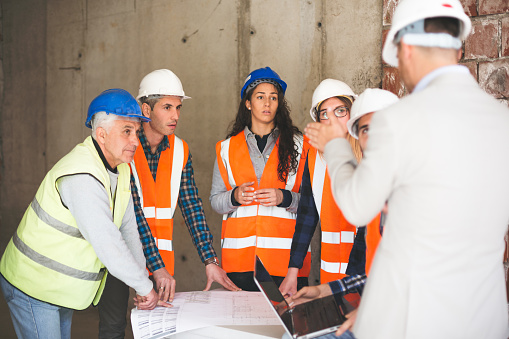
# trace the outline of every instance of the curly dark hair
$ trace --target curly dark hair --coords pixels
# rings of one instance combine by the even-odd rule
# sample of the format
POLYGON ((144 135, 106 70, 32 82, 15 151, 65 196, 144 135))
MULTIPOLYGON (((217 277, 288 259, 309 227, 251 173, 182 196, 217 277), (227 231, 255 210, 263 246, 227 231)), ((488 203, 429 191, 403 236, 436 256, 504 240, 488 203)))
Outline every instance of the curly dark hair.
MULTIPOLYGON (((279 86, 275 86, 278 92, 278 106, 275 117, 275 127, 278 127, 280 133, 279 137, 278 148, 278 179, 285 183, 289 173, 295 173, 298 167, 299 155, 298 147, 294 140, 294 135, 302 135, 302 132, 294 125, 290 116, 290 110, 283 92, 279 86)), ((251 130, 251 111, 247 109, 246 102, 251 100, 255 87, 248 92, 240 102, 236 118, 230 124, 226 138, 234 136, 243 131, 246 126, 251 130)))

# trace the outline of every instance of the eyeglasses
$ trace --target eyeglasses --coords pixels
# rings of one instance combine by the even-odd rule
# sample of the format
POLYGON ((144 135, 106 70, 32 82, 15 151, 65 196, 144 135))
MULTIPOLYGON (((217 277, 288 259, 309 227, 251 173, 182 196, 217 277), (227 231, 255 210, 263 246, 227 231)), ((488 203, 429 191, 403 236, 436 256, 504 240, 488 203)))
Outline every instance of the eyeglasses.
MULTIPOLYGON (((349 111, 348 107, 344 106, 340 106, 333 110, 334 114, 337 118, 341 118, 346 116, 347 115, 349 111)), ((321 120, 328 120, 329 118, 327 115, 327 110, 320 110, 322 111, 318 112, 319 118, 321 120)))

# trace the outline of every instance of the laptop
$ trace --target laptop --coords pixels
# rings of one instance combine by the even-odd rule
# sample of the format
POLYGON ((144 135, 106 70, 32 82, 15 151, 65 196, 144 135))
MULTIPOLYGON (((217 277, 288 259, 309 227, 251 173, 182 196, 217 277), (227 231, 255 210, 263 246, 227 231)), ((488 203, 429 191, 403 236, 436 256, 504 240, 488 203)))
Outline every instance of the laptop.
MULTIPOLYGON (((322 298, 315 299, 301 304, 289 306, 276 284, 266 269, 258 256, 256 256, 254 275, 255 282, 264 296, 267 302, 269 303, 288 334, 291 338, 302 339, 314 338, 328 333, 335 332, 347 318, 344 316, 355 309, 350 302, 343 298, 340 306, 338 305, 333 295, 322 298)), ((358 305, 360 297, 359 294, 349 295, 349 300, 358 305)))

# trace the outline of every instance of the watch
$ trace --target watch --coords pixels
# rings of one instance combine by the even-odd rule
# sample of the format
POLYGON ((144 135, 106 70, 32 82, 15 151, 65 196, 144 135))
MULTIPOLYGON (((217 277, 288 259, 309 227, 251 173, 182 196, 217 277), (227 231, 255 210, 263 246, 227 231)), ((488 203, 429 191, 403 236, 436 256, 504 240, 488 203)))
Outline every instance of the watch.
POLYGON ((219 261, 218 263, 217 257, 211 257, 213 258, 209 258, 204 261, 205 266, 209 265, 210 264, 214 264, 218 266, 220 266, 219 261))

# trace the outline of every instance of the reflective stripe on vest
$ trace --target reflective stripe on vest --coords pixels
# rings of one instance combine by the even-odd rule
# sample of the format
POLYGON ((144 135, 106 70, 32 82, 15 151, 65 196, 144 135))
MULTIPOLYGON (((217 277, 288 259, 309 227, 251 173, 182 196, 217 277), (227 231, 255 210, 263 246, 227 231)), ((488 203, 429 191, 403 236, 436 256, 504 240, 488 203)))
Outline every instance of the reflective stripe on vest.
POLYGON ((144 215, 146 219, 156 243, 158 250, 169 273, 174 275, 174 257, 172 240, 173 226, 173 219, 177 204, 180 188, 182 172, 187 162, 189 152, 187 144, 182 140, 174 135, 168 135, 169 147, 161 153, 157 169, 156 178, 155 182, 151 172, 141 144, 137 148, 134 158, 130 165, 139 196, 144 215))
POLYGON ((115 197, 111 193, 110 177, 89 136, 84 143, 78 145, 58 162, 47 174, 39 187, 35 196, 25 213, 14 235, 7 246, 0 262, 0 271, 7 281, 31 297, 53 304, 73 309, 81 310, 86 308, 92 303, 96 306, 103 291, 106 278, 106 269, 95 253, 93 247, 80 233, 76 221, 69 210, 63 205, 57 189, 57 182, 59 178, 76 174, 89 174, 102 184, 108 197, 111 217, 116 227, 120 228, 131 196, 129 183, 130 179, 128 165, 122 164, 117 167, 119 173, 115 197))
POLYGON ((251 236, 243 238, 226 238, 222 239, 221 244, 222 248, 233 249, 242 249, 250 247, 255 247, 257 243, 257 238, 254 234, 254 236, 251 236))
POLYGON ((322 234, 322 241, 323 243, 332 244, 351 243, 353 244, 355 236, 355 232, 347 231, 333 232, 329 232, 323 231, 322 234))
POLYGON ((143 210, 145 218, 156 218, 156 214, 157 215, 157 219, 172 219, 175 211, 175 208, 171 207, 171 208, 156 208, 152 206, 149 207, 145 206, 147 207, 143 207, 143 210))
POLYGON ((52 259, 37 252, 32 249, 21 240, 16 231, 12 238, 14 244, 19 251, 35 262, 43 266, 60 273, 77 279, 93 281, 101 281, 104 275, 105 270, 101 270, 99 273, 95 273, 79 270, 69 266, 60 263, 52 259))
POLYGON ((251 205, 245 206, 240 207, 236 210, 229 214, 223 216, 223 218, 237 218, 254 217, 258 215, 262 216, 275 217, 289 219, 296 219, 296 213, 289 212, 285 209, 281 208, 268 207, 260 205, 251 205))
POLYGON ((171 240, 161 239, 154 238, 155 241, 159 250, 172 251, 173 251, 172 241, 171 240))
MULTIPOLYGON (((296 213, 290 212, 283 208, 273 206, 267 207, 255 202, 249 205, 242 205, 229 214, 223 215, 222 245, 222 264, 226 272, 241 272, 254 271, 254 255, 258 254, 271 274, 278 276, 285 276, 287 271, 291 244, 295 226, 296 213)), ((290 173, 285 184, 277 179, 277 167, 278 161, 277 142, 268 159, 259 183, 254 170, 245 138, 246 133, 242 132, 233 137, 218 143, 216 149, 219 170, 228 191, 242 183, 253 181, 255 190, 263 188, 280 188, 295 192, 299 191, 304 162, 301 158, 303 153, 307 153, 309 146, 301 137, 296 137, 295 141, 300 153, 298 170, 294 173, 290 173)), ((305 265, 299 272, 299 276, 309 276, 310 254, 305 258, 305 265)))
POLYGON ((328 262, 321 260, 321 270, 327 273, 332 274, 345 274, 348 264, 348 263, 328 262))
POLYGON ((308 158, 312 155, 316 158, 315 159, 313 170, 311 167, 312 162, 308 160, 308 161, 308 165, 310 173, 310 178, 312 185, 313 196, 318 213, 321 219, 322 209, 321 211, 322 201, 322 196, 325 178, 327 174, 327 170, 325 161, 322 156, 320 156, 319 152, 314 152, 310 151, 308 154, 308 158))
MULTIPOLYGON (((223 248, 234 249, 239 249, 256 246, 260 248, 288 249, 289 245, 291 248, 292 239, 280 238, 259 237, 255 236, 249 236, 251 237, 239 238, 228 238, 222 239, 221 245, 223 248)), ((311 252, 311 248, 309 247, 307 252, 311 252)))
POLYGON ((76 228, 70 225, 64 223, 54 218, 42 209, 35 196, 30 205, 38 217, 40 219, 47 224, 52 227, 60 231, 61 232, 73 237, 78 238, 84 239, 80 231, 76 228))
POLYGON ((356 232, 356 227, 349 223, 344 217, 334 200, 331 189, 330 179, 324 159, 316 149, 312 148, 308 154, 308 165, 314 201, 320 217, 321 228, 322 232, 321 249, 321 274, 320 272, 321 283, 325 283, 335 280, 344 278, 349 258, 356 232))

